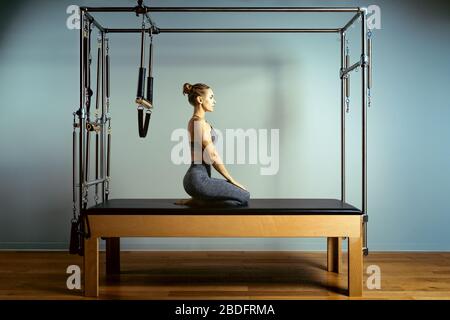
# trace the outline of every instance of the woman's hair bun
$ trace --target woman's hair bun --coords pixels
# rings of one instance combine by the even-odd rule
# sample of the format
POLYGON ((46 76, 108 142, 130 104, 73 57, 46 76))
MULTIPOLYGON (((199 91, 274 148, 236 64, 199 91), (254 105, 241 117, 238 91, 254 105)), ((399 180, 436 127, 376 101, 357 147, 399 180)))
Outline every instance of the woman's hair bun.
POLYGON ((185 83, 183 86, 183 95, 188 95, 188 100, 191 105, 194 106, 197 104, 196 100, 198 96, 202 96, 206 94, 207 93, 206 89, 207 90, 211 88, 207 85, 202 83, 197 83, 193 85, 189 83, 185 83))
POLYGON ((193 86, 191 84, 187 83, 186 82, 183 86, 183 95, 189 95, 192 91, 193 86))

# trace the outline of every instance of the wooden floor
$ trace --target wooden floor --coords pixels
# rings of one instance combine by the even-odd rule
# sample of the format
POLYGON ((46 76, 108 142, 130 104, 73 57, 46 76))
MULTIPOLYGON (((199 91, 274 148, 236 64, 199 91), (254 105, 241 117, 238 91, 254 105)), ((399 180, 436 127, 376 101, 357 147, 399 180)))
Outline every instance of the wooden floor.
MULTIPOLYGON (((347 284, 347 258, 344 252, 343 271, 340 275, 326 272, 326 253, 282 252, 122 252, 121 257, 122 274, 105 278, 104 253, 101 253, 100 299, 232 299, 351 299, 346 296, 347 284)), ((371 265, 378 265, 381 270, 381 290, 369 290, 366 285, 368 275, 364 274, 364 286, 363 299, 450 299, 450 253, 372 253, 364 259, 364 271, 371 265)), ((69 291, 66 286, 67 277, 66 270, 69 265, 82 265, 82 258, 62 252, 4 252, 0 253, 0 300, 11 299, 85 299, 79 290, 69 291)))

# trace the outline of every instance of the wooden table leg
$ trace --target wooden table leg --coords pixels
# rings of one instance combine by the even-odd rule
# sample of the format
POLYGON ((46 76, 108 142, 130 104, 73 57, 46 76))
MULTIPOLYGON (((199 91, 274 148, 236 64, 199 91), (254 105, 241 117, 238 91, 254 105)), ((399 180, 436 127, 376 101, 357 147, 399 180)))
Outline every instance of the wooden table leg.
POLYGON ((120 273, 120 238, 107 238, 106 241, 106 273, 107 275, 118 274, 120 273))
POLYGON ((342 261, 342 242, 341 238, 337 237, 330 237, 328 238, 327 239, 327 266, 328 272, 331 272, 340 273, 341 269, 342 261))
POLYGON ((353 238, 348 238, 348 281, 349 297, 361 297, 363 289, 363 262, 362 241, 361 237, 357 237, 353 238))
POLYGON ((99 293, 99 239, 92 237, 84 240, 84 288, 84 292, 85 296, 90 297, 98 297, 99 293))

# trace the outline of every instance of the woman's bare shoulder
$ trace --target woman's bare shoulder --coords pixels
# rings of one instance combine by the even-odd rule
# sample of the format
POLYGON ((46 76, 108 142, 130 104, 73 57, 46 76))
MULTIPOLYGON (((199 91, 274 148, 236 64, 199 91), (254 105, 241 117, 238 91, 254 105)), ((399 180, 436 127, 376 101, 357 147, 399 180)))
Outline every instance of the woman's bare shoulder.
POLYGON ((205 119, 195 118, 191 118, 188 123, 188 127, 191 128, 193 128, 194 124, 200 125, 199 126, 199 128, 206 130, 210 130, 211 128, 209 124, 207 123, 205 119))

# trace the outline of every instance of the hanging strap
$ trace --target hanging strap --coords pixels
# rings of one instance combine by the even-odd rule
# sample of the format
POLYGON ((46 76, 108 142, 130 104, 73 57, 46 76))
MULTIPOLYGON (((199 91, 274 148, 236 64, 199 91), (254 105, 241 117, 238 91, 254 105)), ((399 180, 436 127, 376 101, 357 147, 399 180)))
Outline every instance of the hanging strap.
POLYGON ((144 67, 145 53, 145 16, 143 16, 142 30, 141 39, 141 58, 139 71, 138 86, 136 102, 139 105, 137 109, 138 111, 138 127, 139 137, 144 138, 147 136, 149 125, 151 118, 152 111, 153 105, 153 88, 152 65, 153 48, 152 41, 152 30, 150 33, 149 65, 149 75, 147 79, 147 85, 146 96, 144 99, 144 93, 146 86, 146 68, 144 67), (144 109, 146 109, 145 116, 144 113, 144 109))
POLYGON ((152 26, 151 25, 150 32, 150 40, 149 57, 149 61, 148 66, 149 74, 147 80, 147 87, 146 98, 149 103, 153 105, 153 36, 152 32, 153 32, 152 26))
POLYGON ((139 136, 144 139, 147 135, 150 121, 152 112, 150 111, 152 110, 146 110, 145 115, 144 117, 144 107, 140 106, 138 108, 138 124, 139 136))
MULTIPOLYGON (((144 138, 147 136, 150 121, 151 117, 151 108, 153 108, 152 103, 148 100, 149 96, 149 88, 147 88, 147 99, 144 98, 145 87, 146 83, 146 69, 144 65, 145 55, 145 16, 143 15, 142 27, 141 38, 141 55, 139 73, 137 93, 136 102, 138 105, 138 127, 139 137, 144 138), (145 107, 147 109, 144 117, 144 111, 145 107)), ((149 80, 149 86, 152 81, 149 80)), ((151 52, 150 54, 150 60, 151 58, 151 52)), ((150 73, 151 76, 151 70, 150 73)))

